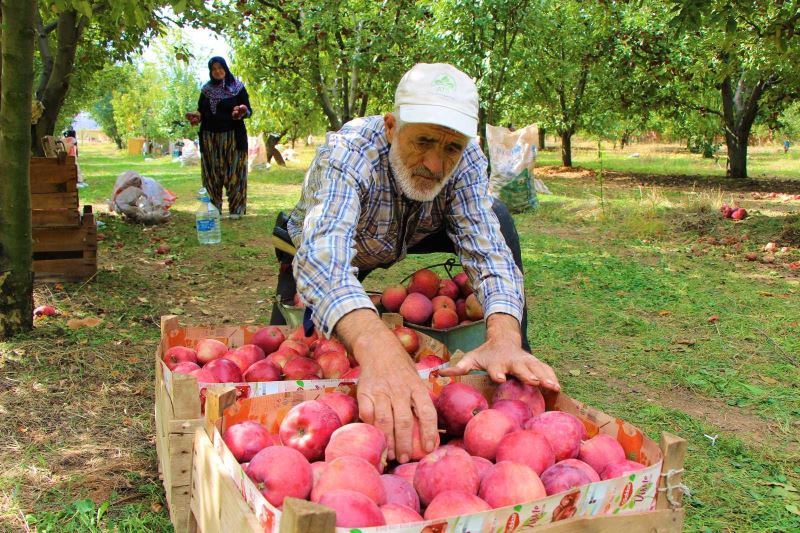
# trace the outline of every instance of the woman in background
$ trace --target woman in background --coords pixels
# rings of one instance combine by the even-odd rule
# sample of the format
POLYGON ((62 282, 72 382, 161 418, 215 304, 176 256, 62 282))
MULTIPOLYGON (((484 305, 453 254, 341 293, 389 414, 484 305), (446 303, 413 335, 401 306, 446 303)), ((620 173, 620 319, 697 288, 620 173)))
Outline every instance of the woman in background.
POLYGON ((206 189, 213 204, 222 212, 222 193, 224 188, 227 195, 230 218, 239 219, 246 211, 247 183, 247 164, 248 152, 247 133, 244 120, 252 114, 248 95, 243 83, 231 73, 223 57, 213 57, 208 61, 210 81, 203 86, 198 103, 198 111, 186 115, 193 125, 200 124, 199 136, 200 142, 202 183, 206 189))

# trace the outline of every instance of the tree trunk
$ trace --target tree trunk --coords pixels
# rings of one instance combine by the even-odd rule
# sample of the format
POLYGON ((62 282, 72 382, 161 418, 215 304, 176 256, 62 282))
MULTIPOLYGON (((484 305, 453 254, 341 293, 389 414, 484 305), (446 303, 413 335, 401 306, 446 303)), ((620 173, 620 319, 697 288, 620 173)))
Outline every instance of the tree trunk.
POLYGON ((53 135, 60 111, 69 90, 71 75, 73 71, 78 42, 83 31, 84 23, 80 20, 80 16, 73 9, 60 14, 56 30, 57 38, 57 48, 50 73, 41 95, 37 95, 44 105, 44 111, 42 116, 33 128, 32 148, 37 155, 43 155, 40 141, 43 136, 53 135))
POLYGON ((728 153, 728 167, 727 174, 729 178, 747 179, 747 154, 749 135, 754 121, 758 112, 758 102, 763 93, 770 85, 770 80, 760 80, 749 88, 742 72, 734 89, 731 77, 727 76, 721 84, 721 91, 726 144, 728 153))
POLYGON ((538 150, 545 150, 546 133, 546 129, 545 128, 541 128, 539 129, 538 130, 538 150))
POLYGON ((0 339, 10 337, 31 329, 33 312, 33 281, 30 194, 29 174, 31 135, 30 125, 33 82, 34 15, 37 8, 37 0, 0 0, 0 11, 3 22, 0 48, 2 52, 0 82, 0 207, 0 339))
POLYGON ((572 167, 571 139, 573 132, 570 130, 565 130, 560 132, 561 140, 561 145, 562 165, 565 167, 572 167))

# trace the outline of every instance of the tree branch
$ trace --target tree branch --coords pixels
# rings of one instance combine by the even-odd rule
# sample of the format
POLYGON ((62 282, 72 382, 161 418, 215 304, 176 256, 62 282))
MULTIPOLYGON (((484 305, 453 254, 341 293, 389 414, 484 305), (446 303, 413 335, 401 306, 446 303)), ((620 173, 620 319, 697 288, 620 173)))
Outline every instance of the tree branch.
MULTIPOLYGON (((52 53, 47 36, 48 32, 44 27, 40 12, 37 8, 35 11, 35 22, 37 33, 38 46, 42 63, 42 70, 40 74, 39 81, 35 92, 37 100, 41 100, 51 74, 53 68, 54 62, 52 53)), ((48 24, 48 27, 57 27, 59 21, 48 24)))

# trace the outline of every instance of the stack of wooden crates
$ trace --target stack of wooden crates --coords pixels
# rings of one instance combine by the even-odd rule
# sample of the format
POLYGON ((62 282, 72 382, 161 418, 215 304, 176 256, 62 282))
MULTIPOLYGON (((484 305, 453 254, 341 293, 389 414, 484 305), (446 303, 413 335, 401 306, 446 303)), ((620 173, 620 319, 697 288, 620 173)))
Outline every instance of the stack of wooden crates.
POLYGON ((75 157, 32 157, 30 164, 30 177, 33 248, 33 265, 36 281, 83 281, 94 275, 97 269, 97 238, 95 222, 91 206, 84 206, 83 211, 79 209, 77 184, 78 174, 75 157))

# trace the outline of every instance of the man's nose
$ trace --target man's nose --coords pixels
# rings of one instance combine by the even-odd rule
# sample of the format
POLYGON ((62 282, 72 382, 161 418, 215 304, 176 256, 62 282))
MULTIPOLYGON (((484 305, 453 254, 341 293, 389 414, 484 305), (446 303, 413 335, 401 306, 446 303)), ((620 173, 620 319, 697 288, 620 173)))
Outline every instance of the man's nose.
POLYGON ((435 174, 441 174, 443 171, 443 160, 441 156, 437 153, 431 150, 425 157, 423 161, 424 166, 431 172, 435 174))

